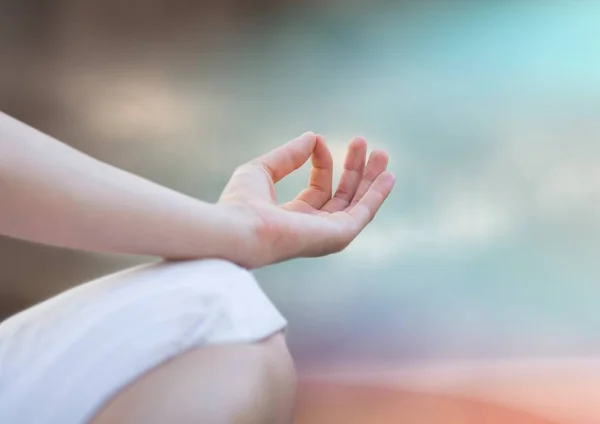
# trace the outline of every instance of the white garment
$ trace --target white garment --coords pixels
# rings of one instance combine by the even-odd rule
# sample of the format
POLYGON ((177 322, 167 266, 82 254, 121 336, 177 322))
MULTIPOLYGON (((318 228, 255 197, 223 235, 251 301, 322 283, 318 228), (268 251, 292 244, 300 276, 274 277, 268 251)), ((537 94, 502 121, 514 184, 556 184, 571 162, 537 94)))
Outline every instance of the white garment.
POLYGON ((219 260, 203 260, 189 262, 152 264, 125 271, 79 286, 14 316, 0 324, 0 424, 79 424, 88 421, 111 396, 152 368, 193 347, 221 343, 258 341, 284 329, 286 322, 262 291, 250 273, 230 263, 219 260))

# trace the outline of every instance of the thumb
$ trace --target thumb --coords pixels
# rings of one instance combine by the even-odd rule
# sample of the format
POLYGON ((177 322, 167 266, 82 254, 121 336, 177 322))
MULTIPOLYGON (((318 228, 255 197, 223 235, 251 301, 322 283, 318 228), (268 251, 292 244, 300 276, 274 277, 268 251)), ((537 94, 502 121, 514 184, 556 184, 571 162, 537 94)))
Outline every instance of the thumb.
POLYGON ((272 185, 300 167, 310 158, 318 140, 313 132, 306 132, 300 136, 273 150, 239 167, 234 173, 221 196, 221 200, 225 200, 230 197, 234 197, 238 199, 247 198, 258 198, 275 201, 275 195, 272 185))
POLYGON ((261 163, 270 175, 274 183, 279 181, 289 174, 302 166, 310 158, 317 143, 317 136, 312 132, 307 132, 264 155, 256 160, 261 163))

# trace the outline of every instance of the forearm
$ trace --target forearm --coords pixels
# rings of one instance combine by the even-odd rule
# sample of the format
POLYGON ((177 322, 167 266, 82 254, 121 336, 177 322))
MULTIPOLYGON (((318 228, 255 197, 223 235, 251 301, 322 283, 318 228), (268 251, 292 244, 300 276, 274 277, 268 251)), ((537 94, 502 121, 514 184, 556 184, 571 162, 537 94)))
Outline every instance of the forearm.
POLYGON ((216 206, 202 202, 96 160, 0 112, 0 234, 42 243, 86 250, 130 253, 174 258, 219 257, 236 248, 238 235, 216 206))

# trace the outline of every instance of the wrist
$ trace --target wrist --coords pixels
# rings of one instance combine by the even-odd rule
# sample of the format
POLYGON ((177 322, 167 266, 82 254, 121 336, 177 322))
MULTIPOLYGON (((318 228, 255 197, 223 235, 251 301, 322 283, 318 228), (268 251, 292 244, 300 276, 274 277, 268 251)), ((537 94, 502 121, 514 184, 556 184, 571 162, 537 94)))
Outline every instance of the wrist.
POLYGON ((247 269, 251 269, 261 266, 262 249, 260 245, 258 233, 259 233, 260 223, 258 218, 246 204, 234 202, 220 202, 214 205, 214 212, 219 218, 218 227, 215 228, 215 239, 218 244, 218 257, 232 262, 247 269))
POLYGON ((202 259, 222 259, 232 261, 234 253, 239 250, 239 246, 243 239, 238 228, 238 221, 231 218, 231 212, 219 204, 212 204, 200 202, 193 198, 193 204, 189 204, 184 208, 179 208, 180 212, 170 224, 172 231, 167 239, 163 241, 163 251, 161 256, 166 260, 175 261, 202 259))

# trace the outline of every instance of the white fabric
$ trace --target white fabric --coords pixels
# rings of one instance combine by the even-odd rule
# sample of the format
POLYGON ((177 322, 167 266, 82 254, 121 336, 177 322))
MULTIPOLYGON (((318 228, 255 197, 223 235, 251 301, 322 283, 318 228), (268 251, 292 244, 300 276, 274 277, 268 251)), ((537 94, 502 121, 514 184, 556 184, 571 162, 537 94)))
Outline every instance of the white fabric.
POLYGON ((138 267, 79 286, 14 316, 0 324, 0 423, 15 424, 84 423, 116 392, 155 366, 193 347, 221 343, 258 341, 283 329, 287 323, 259 287, 250 272, 219 259, 176 263, 162 263, 138 267))

